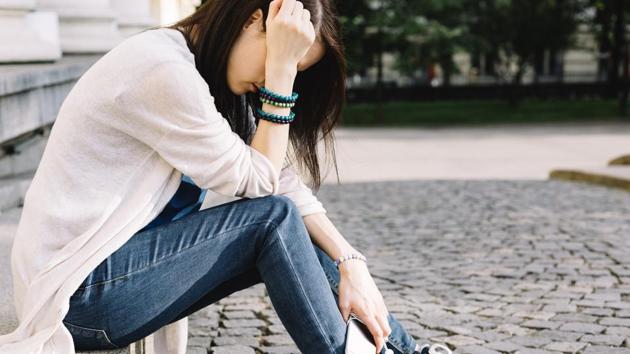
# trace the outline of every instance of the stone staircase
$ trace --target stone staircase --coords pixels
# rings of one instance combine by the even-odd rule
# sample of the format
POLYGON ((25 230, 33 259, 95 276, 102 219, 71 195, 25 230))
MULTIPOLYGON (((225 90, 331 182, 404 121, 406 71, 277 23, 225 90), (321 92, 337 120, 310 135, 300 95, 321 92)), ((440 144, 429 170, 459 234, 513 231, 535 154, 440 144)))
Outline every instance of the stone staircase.
MULTIPOLYGON (((76 81, 99 56, 68 56, 54 63, 0 65, 0 334, 10 333, 18 324, 13 304, 13 292, 10 263, 10 255, 14 237, 21 214, 24 196, 40 160, 51 128, 61 103, 76 81)), ((124 349, 93 352, 103 354, 144 353, 145 343, 141 340, 124 349)))

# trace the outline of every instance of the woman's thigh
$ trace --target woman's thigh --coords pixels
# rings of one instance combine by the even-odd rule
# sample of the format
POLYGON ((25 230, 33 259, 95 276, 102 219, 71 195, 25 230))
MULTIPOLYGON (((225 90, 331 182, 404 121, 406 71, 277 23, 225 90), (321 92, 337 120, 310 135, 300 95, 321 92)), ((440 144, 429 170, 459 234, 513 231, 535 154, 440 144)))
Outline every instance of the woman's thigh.
POLYGON ((257 257, 263 244, 264 234, 287 214, 287 209, 292 207, 285 196, 268 196, 254 199, 241 199, 196 212, 176 221, 137 233, 130 240, 104 260, 84 281, 70 299, 70 310, 63 321, 74 336, 76 349, 101 349, 125 346, 182 317, 186 311, 197 310, 195 306, 222 298, 235 291, 260 282, 260 276, 256 271, 257 257))

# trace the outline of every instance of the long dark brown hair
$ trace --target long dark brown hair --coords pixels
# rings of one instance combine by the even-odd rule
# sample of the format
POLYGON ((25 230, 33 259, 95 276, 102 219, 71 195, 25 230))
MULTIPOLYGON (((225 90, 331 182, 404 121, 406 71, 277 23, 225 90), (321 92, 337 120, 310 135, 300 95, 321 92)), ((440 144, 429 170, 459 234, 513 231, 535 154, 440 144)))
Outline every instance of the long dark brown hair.
MULTIPOLYGON (((294 84, 294 91, 299 92, 299 98, 292 109, 296 116, 289 129, 289 147, 287 157, 291 165, 297 162, 298 173, 307 170, 311 180, 311 188, 316 191, 320 188, 321 180, 317 146, 318 141, 323 139, 327 159, 325 165, 332 159, 339 184, 339 178, 335 155, 333 129, 341 120, 343 107, 346 99, 345 92, 346 64, 340 26, 336 6, 332 0, 301 0, 305 9, 309 9, 314 27, 325 47, 325 54, 319 61, 303 71, 298 71, 294 84)), ((242 97, 232 93, 227 84, 227 66, 230 50, 240 34, 243 26, 253 12, 260 8, 263 12, 263 23, 266 22, 270 0, 207 0, 195 13, 167 27, 179 30, 186 39, 190 50, 195 56, 196 68, 207 83, 217 109, 228 121, 233 131, 246 142, 253 132, 248 122, 247 109, 243 110, 242 97)), ((246 104, 253 110, 261 106, 256 93, 249 92, 244 95, 246 104)), ((254 121, 258 124, 257 116, 254 121)))

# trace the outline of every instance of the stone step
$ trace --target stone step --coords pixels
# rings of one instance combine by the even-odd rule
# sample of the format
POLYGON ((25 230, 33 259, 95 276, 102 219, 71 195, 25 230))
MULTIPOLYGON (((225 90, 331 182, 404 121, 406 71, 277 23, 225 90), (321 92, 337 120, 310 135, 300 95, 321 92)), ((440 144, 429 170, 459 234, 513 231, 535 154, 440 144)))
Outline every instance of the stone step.
POLYGON ((64 58, 52 64, 28 64, 0 65, 0 145, 45 126, 52 124, 63 101, 77 79, 101 56, 73 56, 64 58))
MULTIPOLYGON (((22 210, 22 208, 14 207, 0 213, 0 334, 9 333, 18 325, 13 302, 13 287, 11 275, 10 260, 11 248, 22 210)), ((94 354, 139 354, 144 353, 143 349, 144 345, 143 341, 139 341, 126 348, 107 351, 94 351, 86 352, 82 351, 77 353, 94 354)))
POLYGON ((595 167, 587 169, 556 169, 551 171, 549 175, 549 179, 554 179, 574 181, 578 181, 606 186, 630 191, 630 166, 626 165, 616 165, 614 164, 606 167, 595 167))
MULTIPOLYGON (((51 127, 47 126, 32 134, 26 137, 22 137, 19 141, 12 141, 9 148, 3 148, 0 157, 0 179, 18 175, 34 171, 38 168, 40 162, 46 145, 51 127), (10 153, 5 151, 10 149, 10 153)), ((5 146, 9 144, 5 143, 5 146)))
POLYGON ((17 207, 23 204, 24 197, 33 177, 34 172, 26 172, 8 177, 0 178, 0 212, 9 209, 17 207))

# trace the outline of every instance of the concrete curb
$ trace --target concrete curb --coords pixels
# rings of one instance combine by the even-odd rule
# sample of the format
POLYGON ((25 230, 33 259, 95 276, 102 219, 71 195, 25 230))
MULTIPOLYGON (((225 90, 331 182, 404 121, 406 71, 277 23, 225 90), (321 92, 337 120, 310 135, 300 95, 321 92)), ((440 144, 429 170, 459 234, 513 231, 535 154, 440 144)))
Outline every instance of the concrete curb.
POLYGON ((630 166, 628 167, 622 167, 586 170, 559 169, 550 171, 549 178, 551 179, 583 182, 605 186, 624 190, 630 192, 630 166))
POLYGON ((612 166, 619 165, 630 165, 630 155, 623 155, 609 161, 608 165, 612 166))

